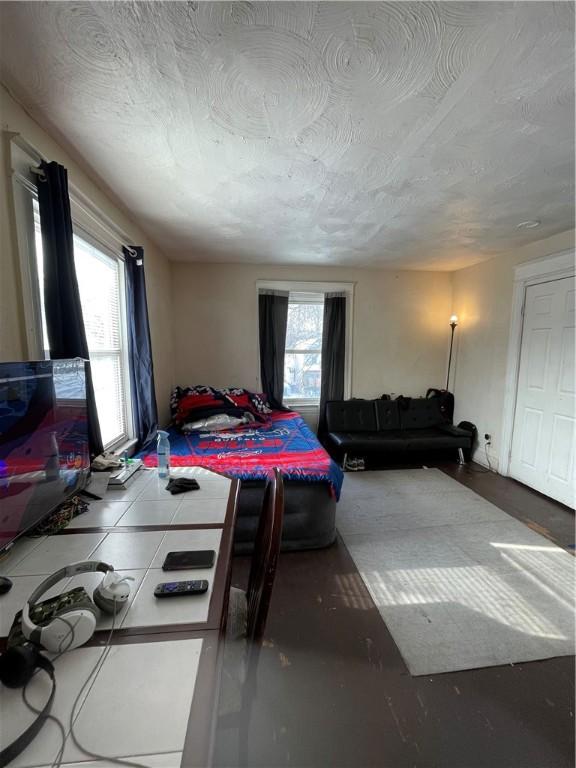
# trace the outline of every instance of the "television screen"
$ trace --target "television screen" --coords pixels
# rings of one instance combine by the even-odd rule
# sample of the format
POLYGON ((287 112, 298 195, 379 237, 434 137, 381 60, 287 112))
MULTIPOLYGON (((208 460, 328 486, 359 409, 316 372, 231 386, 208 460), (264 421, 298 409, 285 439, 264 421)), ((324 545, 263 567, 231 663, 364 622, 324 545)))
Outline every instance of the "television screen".
POLYGON ((19 536, 33 527, 64 501, 85 486, 89 473, 89 455, 84 361, 76 359, 33 362, 0 363, 0 553, 19 536))

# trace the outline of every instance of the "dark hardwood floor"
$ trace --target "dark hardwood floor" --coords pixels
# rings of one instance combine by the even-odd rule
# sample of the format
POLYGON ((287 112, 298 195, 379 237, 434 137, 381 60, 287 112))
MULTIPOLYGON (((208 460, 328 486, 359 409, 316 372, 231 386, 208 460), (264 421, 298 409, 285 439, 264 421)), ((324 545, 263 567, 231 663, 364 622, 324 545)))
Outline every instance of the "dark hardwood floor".
POLYGON ((535 531, 555 542, 559 546, 574 551, 574 511, 565 506, 514 480, 485 470, 477 464, 463 465, 448 462, 437 466, 445 472, 494 504, 527 525, 535 531))
MULTIPOLYGON (((326 550, 281 555, 258 675, 258 692, 253 702, 247 757, 240 761, 237 734, 222 727, 217 729, 216 765, 225 766, 291 767, 471 768, 568 768, 574 764, 574 659, 567 657, 530 663, 413 678, 370 597, 341 539, 326 550)), ((448 463, 441 469, 547 537, 568 548, 574 546, 574 516, 571 511, 508 479, 448 463)), ((248 558, 235 560, 234 581, 241 587, 247 575, 248 558)))

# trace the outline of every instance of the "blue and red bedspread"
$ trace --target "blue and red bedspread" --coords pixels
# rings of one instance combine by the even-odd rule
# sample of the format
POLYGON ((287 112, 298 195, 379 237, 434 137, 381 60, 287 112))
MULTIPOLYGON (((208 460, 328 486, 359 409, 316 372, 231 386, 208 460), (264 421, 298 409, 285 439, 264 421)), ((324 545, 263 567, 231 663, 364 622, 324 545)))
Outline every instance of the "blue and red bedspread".
MULTIPOLYGON (((171 465, 175 467, 182 466, 203 466, 243 480, 261 480, 266 478, 273 467, 279 467, 285 479, 327 483, 335 497, 339 498, 343 480, 342 470, 331 458, 299 414, 294 412, 284 412, 274 411, 267 422, 254 428, 239 428, 222 432, 184 434, 174 428, 170 428, 171 465)), ((157 465, 156 449, 147 449, 139 454, 146 466, 153 467, 157 465)))

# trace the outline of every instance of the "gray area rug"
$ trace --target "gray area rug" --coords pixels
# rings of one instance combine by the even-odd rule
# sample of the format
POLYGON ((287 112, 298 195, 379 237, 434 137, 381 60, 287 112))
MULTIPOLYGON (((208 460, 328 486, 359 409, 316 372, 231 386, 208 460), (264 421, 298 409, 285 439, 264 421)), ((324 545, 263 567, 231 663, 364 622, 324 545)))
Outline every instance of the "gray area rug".
POLYGON ((575 558, 436 468, 347 473, 338 510, 337 527, 364 581, 413 676, 531 661, 574 654, 575 558))

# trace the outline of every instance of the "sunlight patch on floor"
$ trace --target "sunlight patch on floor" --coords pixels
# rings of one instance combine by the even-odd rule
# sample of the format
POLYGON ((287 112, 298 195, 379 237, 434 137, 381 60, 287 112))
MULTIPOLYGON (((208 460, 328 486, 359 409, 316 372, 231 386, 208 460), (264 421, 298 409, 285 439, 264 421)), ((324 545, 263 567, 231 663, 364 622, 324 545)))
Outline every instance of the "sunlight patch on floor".
POLYGON ((371 584, 373 597, 378 605, 396 606, 409 605, 427 605, 445 603, 457 603, 474 612, 528 635, 559 640, 567 639, 566 635, 542 613, 541 608, 529 602, 512 586, 506 582, 505 575, 499 575, 487 567, 478 565, 469 567, 408 569, 395 570, 380 572, 372 570, 362 574, 371 584))

